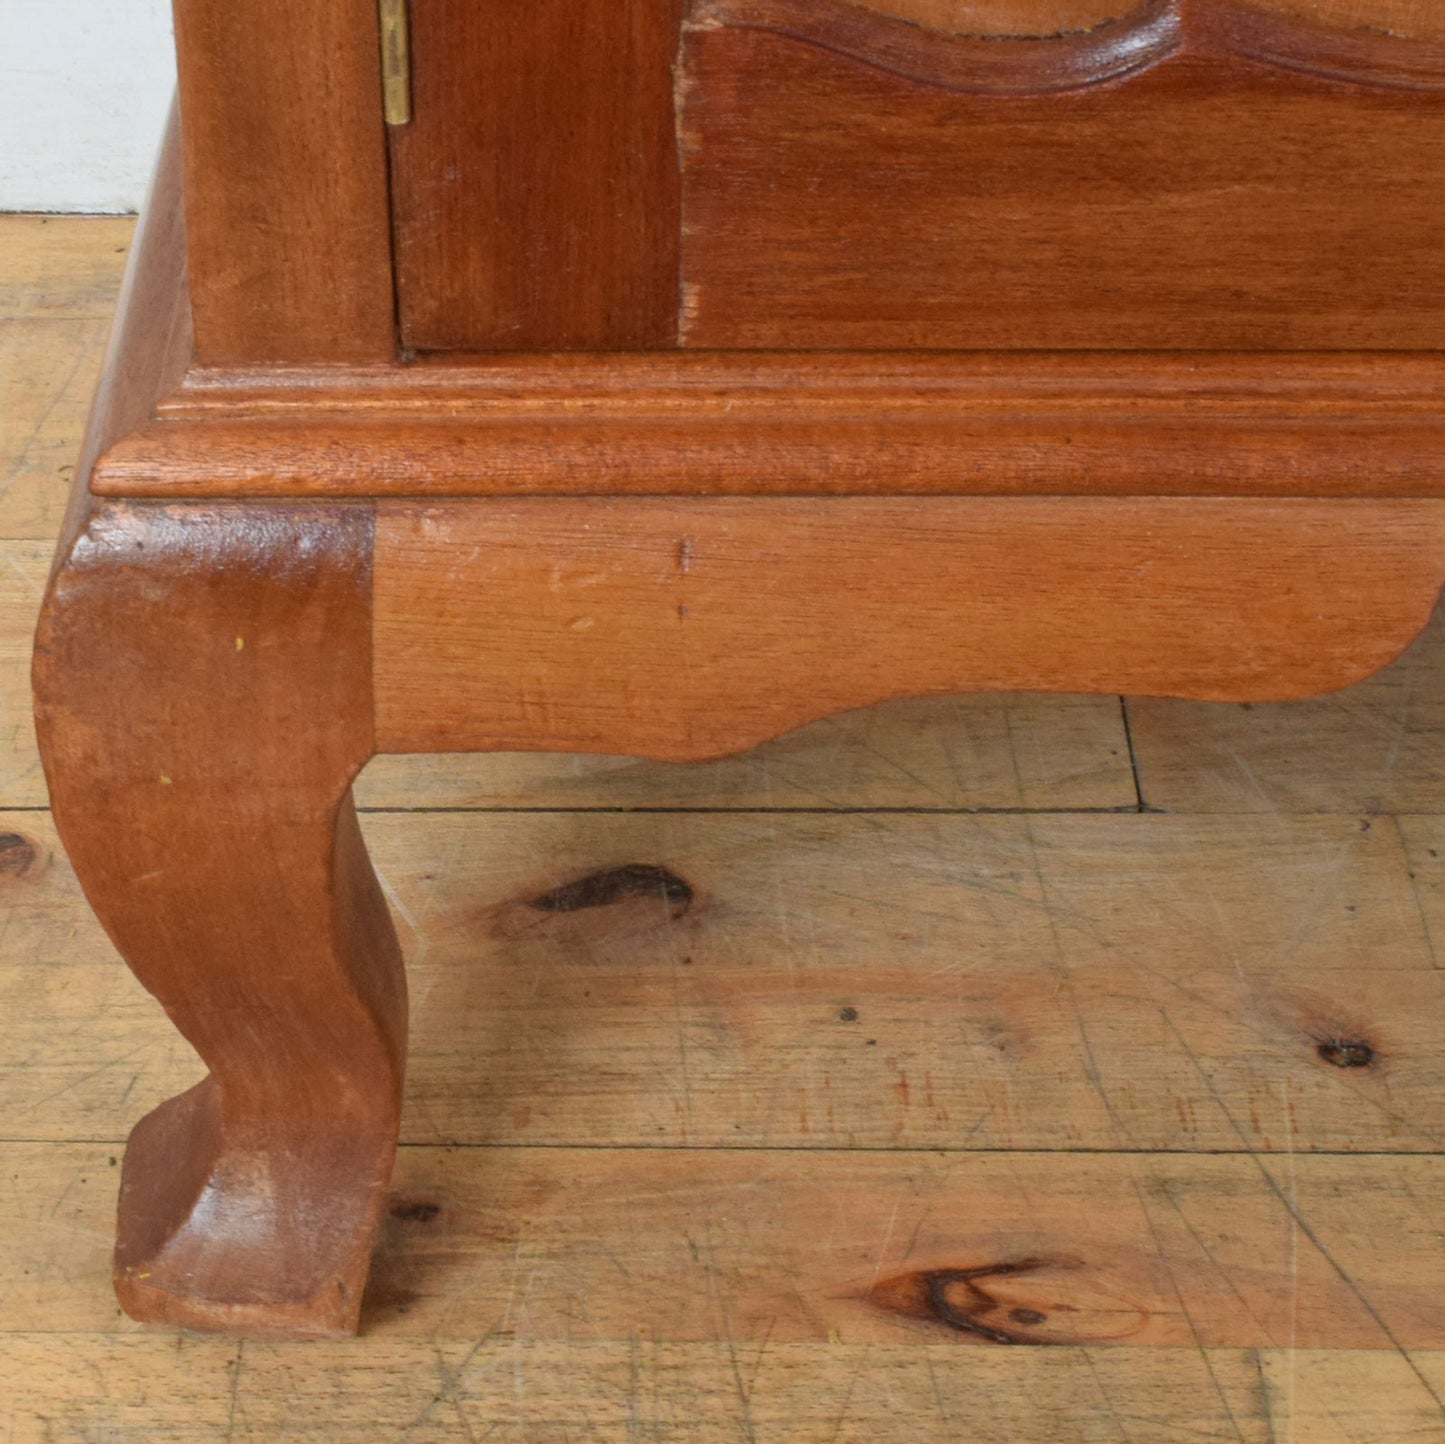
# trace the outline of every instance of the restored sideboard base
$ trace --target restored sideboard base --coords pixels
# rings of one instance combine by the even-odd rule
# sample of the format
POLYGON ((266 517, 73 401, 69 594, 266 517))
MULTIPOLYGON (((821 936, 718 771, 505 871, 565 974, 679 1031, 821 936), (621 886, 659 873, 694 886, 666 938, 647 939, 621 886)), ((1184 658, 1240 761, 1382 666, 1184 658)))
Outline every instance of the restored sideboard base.
POLYGON ((703 501, 269 504, 93 502, 60 554, 37 639, 38 723, 57 825, 87 895, 126 960, 204 1059, 211 1076, 140 1123, 125 1158, 116 1275, 121 1302, 135 1318, 248 1333, 336 1333, 354 1330, 395 1149, 405 1057, 406 989, 398 944, 349 800, 352 778, 376 751, 564 748, 687 760, 736 751, 809 719, 891 696, 1025 686, 1239 698, 1280 698, 1343 685, 1392 660, 1426 623, 1445 559, 1445 502, 1281 502, 1146 500, 703 501))
POLYGON ((682 760, 733 753, 819 717, 897 696, 1001 689, 1153 693, 1207 699, 1287 699, 1342 687, 1389 663, 1423 628, 1445 579, 1445 477, 1436 474, 1435 384, 1424 358, 1180 359, 1061 356, 1009 364, 1003 399, 978 357, 925 357, 875 385, 864 362, 837 362, 825 382, 765 359, 552 361, 532 391, 501 363, 209 372, 192 367, 175 154, 170 155, 144 229, 41 620, 34 667, 39 735, 58 826, 83 887, 122 955, 204 1059, 209 1077, 141 1122, 126 1154, 115 1270, 122 1305, 137 1319, 255 1334, 340 1334, 355 1329, 396 1142, 406 1044, 405 984, 398 944, 350 802, 351 780, 376 751, 583 750, 682 760), (559 495, 564 473, 592 455, 600 470, 559 495), (1387 484, 1355 488, 1377 462, 1387 484), (1208 472, 1190 494, 1189 459, 1208 472))

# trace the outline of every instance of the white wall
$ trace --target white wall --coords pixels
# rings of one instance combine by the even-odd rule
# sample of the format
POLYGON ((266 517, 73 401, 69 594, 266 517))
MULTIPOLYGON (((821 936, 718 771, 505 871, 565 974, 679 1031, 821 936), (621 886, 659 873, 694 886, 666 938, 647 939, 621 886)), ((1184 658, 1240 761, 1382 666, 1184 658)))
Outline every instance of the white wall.
POLYGON ((142 199, 175 81, 169 0, 0 0, 0 210, 121 211, 135 210, 142 199))

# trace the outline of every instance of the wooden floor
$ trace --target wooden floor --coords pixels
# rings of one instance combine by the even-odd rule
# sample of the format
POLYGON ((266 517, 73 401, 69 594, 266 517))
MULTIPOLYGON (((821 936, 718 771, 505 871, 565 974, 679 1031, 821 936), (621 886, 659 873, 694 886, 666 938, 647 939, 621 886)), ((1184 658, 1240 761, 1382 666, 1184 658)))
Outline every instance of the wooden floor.
POLYGON ((765 1441, 769 1444, 1220 1441, 1380 1444, 1445 1440, 1445 690, 1445 626, 1374 681, 1314 704, 1244 708, 1098 698, 982 698, 888 706, 809 728, 736 761, 691 768, 572 757, 382 758, 363 778, 364 823, 408 953, 415 1005, 405 1142, 362 1339, 286 1346, 141 1331, 117 1313, 107 1277, 117 1166, 129 1125, 198 1075, 197 1062, 122 966, 90 915, 54 839, 28 715, 29 635, 131 229, 125 221, 0 218, 0 998, 0 1437, 7 1441, 765 1441), (629 865, 665 870, 674 880, 639 897, 604 876, 629 865), (554 888, 601 874, 574 910, 539 907, 554 888))

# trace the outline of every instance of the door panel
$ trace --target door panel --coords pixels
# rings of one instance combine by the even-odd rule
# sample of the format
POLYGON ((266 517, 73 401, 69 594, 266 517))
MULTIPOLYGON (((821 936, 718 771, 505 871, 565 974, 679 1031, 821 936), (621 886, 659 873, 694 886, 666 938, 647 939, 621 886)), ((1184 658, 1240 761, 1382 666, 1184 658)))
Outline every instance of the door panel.
POLYGON ((685 0, 411 0, 415 120, 391 135, 402 342, 414 350, 865 349, 1445 349, 1445 267, 1440 266, 1439 211, 1445 176, 1445 24, 1435 0, 685 0))
POLYGON ((689 24, 684 51, 685 344, 701 348, 1367 350, 1445 348, 1445 275, 1439 234, 1445 178, 1445 46, 1211 0, 1150 5, 1135 20, 1045 39, 989 41, 926 29, 882 12, 916 0, 706 0, 709 24, 689 24))
POLYGON ((390 133, 402 341, 412 349, 626 349, 673 345, 677 335, 679 201, 672 82, 681 0, 412 0, 413 122, 390 133))

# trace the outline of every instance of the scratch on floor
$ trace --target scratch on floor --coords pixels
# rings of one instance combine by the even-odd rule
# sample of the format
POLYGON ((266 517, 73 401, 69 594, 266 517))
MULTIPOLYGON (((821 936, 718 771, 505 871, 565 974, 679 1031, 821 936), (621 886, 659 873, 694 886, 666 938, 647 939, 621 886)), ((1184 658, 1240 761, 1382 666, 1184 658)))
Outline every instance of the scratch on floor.
POLYGON ((236 1354, 231 1366, 229 1410, 225 1437, 228 1444, 234 1439, 238 1407, 239 1385, 244 1363, 245 1341, 241 1340, 238 1344, 236 1354))
POLYGON ((1179 1308, 1215 1393, 1227 1416, 1240 1444, 1248 1443, 1217 1373, 1176 1275, 1169 1261, 1147 1202, 1136 1180, 1131 1180, 1137 1202, 1153 1241, 1156 1255, 1168 1278, 1179 1308))
POLYGON ((1408 1350, 1404 1348, 1384 1318, 1359 1285, 1337 1260, 1272 1174, 1203 1068, 1184 1037, 1166 1014, 1165 1019, 1203 1084, 1217 1105, 1268 1189, 1287 1212, 1295 1225, 1357 1302, 1430 1397, 1441 1417, 1445 1420, 1445 1402, 1408 1350))

